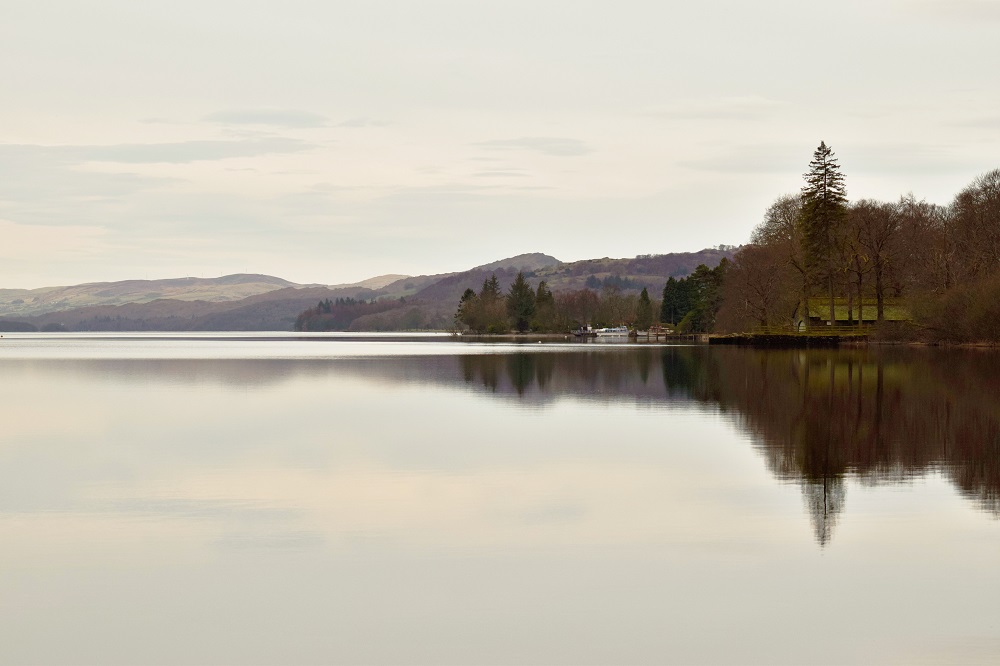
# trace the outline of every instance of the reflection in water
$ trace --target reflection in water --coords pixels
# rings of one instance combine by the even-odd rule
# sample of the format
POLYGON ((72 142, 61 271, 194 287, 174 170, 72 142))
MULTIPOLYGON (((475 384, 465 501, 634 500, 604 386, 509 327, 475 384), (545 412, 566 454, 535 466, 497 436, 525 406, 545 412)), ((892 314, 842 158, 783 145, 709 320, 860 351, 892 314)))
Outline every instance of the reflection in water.
POLYGON ((1000 515, 1000 449, 997 436, 1000 431, 1000 412, 995 400, 997 363, 993 354, 917 352, 913 353, 855 350, 836 352, 748 352, 718 355, 715 359, 725 374, 723 402, 738 408, 747 427, 756 435, 773 471, 781 477, 797 479, 806 485, 818 537, 822 543, 828 539, 832 520, 843 507, 843 478, 850 475, 875 483, 896 483, 939 468, 968 497, 995 515, 1000 515))
POLYGON ((650 399, 669 401, 685 398, 712 405, 732 414, 752 434, 775 476, 801 484, 819 544, 827 544, 845 501, 844 478, 855 477, 870 483, 898 483, 940 469, 962 493, 984 509, 1000 517, 1000 409, 996 402, 1000 362, 993 353, 956 351, 854 349, 834 351, 767 350, 697 347, 646 348, 619 354, 514 354, 506 356, 469 356, 460 358, 464 380, 491 390, 532 397, 541 404, 550 395, 604 396, 611 400, 650 399), (663 383, 649 381, 654 355, 659 355, 663 383))
POLYGON ((2 361, 0 370, 10 383, 45 376, 58 383, 70 375, 89 381, 218 385, 223 388, 272 387, 303 377, 356 376, 387 384, 427 383, 485 394, 538 408, 566 398, 607 403, 632 403, 655 407, 697 405, 726 414, 751 436, 776 478, 800 485, 818 543, 827 544, 845 504, 845 479, 854 478, 870 484, 902 483, 928 473, 940 473, 979 507, 1000 517, 1000 409, 994 397, 1000 390, 1000 356, 989 352, 927 349, 759 350, 697 346, 591 348, 584 346, 555 348, 542 345, 529 349, 477 354, 309 359, 239 359, 211 360, 159 359, 2 361))
POLYGON ((537 352, 464 356, 458 357, 463 379, 468 384, 481 387, 495 394, 512 394, 538 404, 543 404, 561 396, 585 397, 608 401, 625 401, 637 398, 660 399, 664 398, 662 388, 650 381, 652 367, 658 350, 641 348, 609 351, 537 352))
POLYGON ((0 402, 4 416, 0 442, 0 663, 916 663, 997 663, 1000 579, 996 566, 1000 408, 996 405, 1000 360, 994 353, 896 349, 855 349, 814 352, 619 345, 386 345, 351 343, 194 347, 187 341, 155 341, 119 350, 119 344, 98 340, 63 355, 17 357, 15 346, 0 348, 0 402), (919 492, 892 492, 920 478, 919 492))

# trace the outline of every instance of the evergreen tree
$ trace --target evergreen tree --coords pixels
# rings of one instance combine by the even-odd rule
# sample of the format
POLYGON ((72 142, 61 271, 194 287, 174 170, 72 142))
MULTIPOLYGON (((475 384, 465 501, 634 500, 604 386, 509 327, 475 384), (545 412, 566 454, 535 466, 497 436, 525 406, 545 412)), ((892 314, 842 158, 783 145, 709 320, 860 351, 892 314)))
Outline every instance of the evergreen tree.
POLYGON ((554 302, 554 297, 551 290, 548 287, 546 281, 542 280, 539 284, 536 293, 536 307, 541 304, 546 303, 554 302))
POLYGON ((483 301, 493 301, 499 299, 501 296, 501 292, 498 280, 494 272, 490 278, 485 279, 479 296, 483 301))
POLYGON ((635 326, 637 330, 648 330, 653 322, 653 307, 646 288, 644 287, 640 293, 636 310, 636 319, 635 326))
POLYGON ((807 268, 812 283, 826 283, 829 297, 829 315, 831 324, 836 321, 834 303, 834 286, 837 270, 838 242, 847 211, 846 189, 839 165, 832 150, 822 140, 809 165, 809 171, 804 176, 806 183, 801 192, 802 207, 801 220, 807 268))
POLYGON ((525 332, 528 328, 535 310, 535 294, 526 280, 523 273, 519 271, 510 287, 506 302, 508 314, 513 321, 514 327, 520 332, 525 332))
POLYGON ((539 283, 535 296, 535 316, 530 327, 534 330, 550 331, 554 329, 556 314, 555 299, 553 294, 544 280, 539 283))
POLYGON ((478 314, 478 297, 471 288, 467 288, 460 300, 459 306, 454 318, 457 325, 464 325, 474 330, 478 328, 477 324, 478 314))
POLYGON ((679 294, 678 281, 673 277, 669 277, 663 289, 660 317, 660 322, 666 323, 669 322, 673 326, 676 322, 678 299, 679 294))
POLYGON ((502 294, 496 274, 494 272, 490 278, 485 279, 478 300, 477 309, 479 313, 477 331, 491 333, 506 333, 509 328, 506 313, 506 304, 502 294))
POLYGON ((697 286, 696 281, 690 276, 678 281, 677 316, 678 323, 697 305, 697 286))
POLYGON ((685 317, 697 304, 697 285, 692 275, 688 277, 677 280, 672 277, 668 279, 663 291, 663 302, 661 306, 661 321, 668 322, 673 326, 679 324, 685 317))
POLYGON ((724 258, 716 268, 710 269, 704 264, 698 266, 692 274, 685 281, 685 295, 688 299, 688 309, 677 328, 684 332, 710 332, 714 328, 716 315, 722 303, 722 287, 730 262, 724 258))

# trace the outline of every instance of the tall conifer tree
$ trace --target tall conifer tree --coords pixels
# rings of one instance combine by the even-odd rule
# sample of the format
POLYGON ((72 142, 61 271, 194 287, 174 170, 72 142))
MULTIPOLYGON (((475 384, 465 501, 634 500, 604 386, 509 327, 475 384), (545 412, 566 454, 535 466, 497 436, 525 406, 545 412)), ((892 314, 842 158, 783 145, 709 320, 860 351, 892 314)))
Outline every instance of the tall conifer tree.
POLYGON ((678 281, 672 276, 668 278, 664 287, 662 297, 660 317, 660 321, 664 323, 669 322, 672 326, 676 323, 676 319, 678 308, 679 292, 678 281))
POLYGON ((535 294, 526 280, 523 273, 519 271, 510 288, 506 302, 508 314, 511 318, 518 332, 525 332, 528 328, 532 317, 535 311, 535 294))
POLYGON ((637 330, 648 330, 653 322, 653 309, 651 300, 648 294, 648 290, 645 286, 640 293, 636 309, 636 317, 635 326, 637 330))
POLYGON ((835 280, 838 238, 847 213, 847 200, 843 174, 832 150, 822 140, 809 164, 809 170, 804 176, 806 183, 801 192, 802 206, 802 224, 807 267, 812 283, 826 283, 829 299, 829 315, 831 326, 835 321, 834 284, 835 280))

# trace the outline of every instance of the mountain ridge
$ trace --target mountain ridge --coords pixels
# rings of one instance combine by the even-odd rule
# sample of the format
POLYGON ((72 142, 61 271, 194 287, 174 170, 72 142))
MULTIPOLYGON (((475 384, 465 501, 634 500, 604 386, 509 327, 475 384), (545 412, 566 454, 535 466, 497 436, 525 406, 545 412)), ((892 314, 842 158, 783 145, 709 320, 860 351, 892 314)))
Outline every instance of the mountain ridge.
POLYGON ((646 286, 656 295, 668 278, 689 275, 698 264, 717 265, 722 258, 731 257, 733 248, 716 248, 694 252, 647 255, 620 259, 606 258, 564 262, 544 253, 528 253, 502 259, 463 271, 419 276, 383 275, 347 285, 299 285, 278 277, 242 273, 218 278, 176 278, 158 281, 133 280, 28 290, 0 290, 0 331, 29 329, 85 331, 292 330, 299 314, 322 301, 346 300, 392 302, 398 304, 358 318, 349 325, 354 330, 448 329, 461 294, 468 288, 476 290, 494 273, 505 291, 520 270, 535 284, 544 279, 552 290, 598 289, 609 284, 634 292, 646 286), (80 290, 79 299, 93 299, 82 305, 61 307, 75 290, 80 290), (24 314, 11 306, 17 295, 25 306, 36 306, 35 314, 24 314), (50 296, 43 304, 25 303, 22 295, 28 293, 50 296), (172 288, 186 298, 162 296, 172 288), (237 298, 241 290, 252 292, 237 298))
POLYGON ((300 284, 271 275, 239 273, 212 278, 192 277, 169 278, 153 280, 136 279, 108 282, 92 282, 75 285, 43 287, 34 289, 0 289, 0 318, 21 318, 86 307, 122 305, 153 302, 158 300, 203 301, 216 303, 233 302, 272 291, 291 288, 298 289, 321 287, 332 289, 370 288, 377 289, 407 276, 396 274, 377 276, 355 283, 334 285, 300 284))

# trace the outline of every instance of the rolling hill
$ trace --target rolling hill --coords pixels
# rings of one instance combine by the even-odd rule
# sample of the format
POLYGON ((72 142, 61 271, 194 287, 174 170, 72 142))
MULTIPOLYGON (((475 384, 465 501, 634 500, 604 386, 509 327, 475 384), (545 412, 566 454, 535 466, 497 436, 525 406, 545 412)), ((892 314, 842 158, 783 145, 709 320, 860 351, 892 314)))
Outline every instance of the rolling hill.
MULTIPOLYGON (((160 300, 201 301, 212 303, 234 302, 265 293, 290 288, 322 287, 324 285, 301 285, 276 277, 257 274, 236 274, 215 278, 188 277, 171 279, 89 283, 72 286, 47 287, 35 289, 0 289, 0 319, 31 317, 47 313, 96 306, 110 306, 152 302, 160 300)), ((377 289, 407 277, 403 275, 386 275, 367 279, 359 283, 329 286, 330 290, 360 288, 377 289)))
POLYGON ((466 288, 478 289, 494 273, 505 290, 519 271, 524 271, 533 285, 544 279, 554 291, 596 288, 612 283, 630 292, 647 286, 655 295, 669 277, 687 276, 701 263, 712 266, 733 253, 728 249, 708 249, 698 252, 640 256, 629 259, 604 258, 564 263, 549 255, 534 253, 503 259, 460 272, 418 276, 386 275, 347 285, 300 285, 275 277, 260 275, 234 275, 217 278, 182 278, 170 280, 137 280, 24 290, 0 289, 0 330, 141 331, 292 330, 298 315, 321 301, 342 299, 375 300, 399 303, 378 313, 360 316, 351 323, 350 330, 449 329, 457 303, 466 288))

